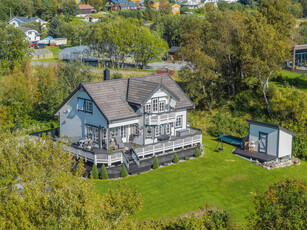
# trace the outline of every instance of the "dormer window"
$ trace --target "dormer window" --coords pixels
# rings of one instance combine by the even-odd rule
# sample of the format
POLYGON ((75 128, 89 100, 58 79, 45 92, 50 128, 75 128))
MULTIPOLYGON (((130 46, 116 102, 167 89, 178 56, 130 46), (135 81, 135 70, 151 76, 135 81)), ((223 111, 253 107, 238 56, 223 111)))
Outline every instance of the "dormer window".
POLYGON ((158 99, 156 98, 154 99, 152 99, 152 112, 158 112, 158 99))
POLYGON ((145 111, 146 113, 150 113, 151 111, 151 104, 146 104, 145 107, 145 111))
POLYGON ((165 101, 160 101, 159 104, 159 112, 164 112, 165 110, 165 101))

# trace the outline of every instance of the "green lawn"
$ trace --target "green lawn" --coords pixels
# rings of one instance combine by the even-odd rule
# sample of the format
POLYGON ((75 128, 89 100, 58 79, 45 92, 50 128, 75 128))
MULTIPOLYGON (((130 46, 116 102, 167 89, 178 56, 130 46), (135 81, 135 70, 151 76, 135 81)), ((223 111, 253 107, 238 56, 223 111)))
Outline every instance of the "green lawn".
POLYGON ((248 211, 253 208, 252 202, 255 193, 261 193, 271 184, 285 177, 298 177, 307 179, 307 162, 302 162, 300 166, 293 166, 285 168, 276 169, 269 171, 236 156, 231 153, 234 146, 224 145, 224 153, 214 151, 217 143, 211 136, 205 136, 203 139, 205 153, 204 157, 161 168, 157 170, 119 180, 113 180, 105 181, 97 180, 96 185, 97 190, 101 193, 107 192, 108 188, 114 188, 120 182, 132 187, 136 185, 143 196, 144 203, 142 211, 132 217, 141 220, 148 218, 166 218, 178 216, 193 211, 199 210, 200 206, 205 206, 207 203, 210 208, 219 208, 229 211, 235 221, 244 222, 244 218, 248 211))
POLYGON ((287 84, 289 84, 289 86, 292 86, 302 90, 307 91, 307 73, 297 73, 284 70, 280 72, 279 76, 273 79, 273 81, 282 86, 286 83, 287 84))

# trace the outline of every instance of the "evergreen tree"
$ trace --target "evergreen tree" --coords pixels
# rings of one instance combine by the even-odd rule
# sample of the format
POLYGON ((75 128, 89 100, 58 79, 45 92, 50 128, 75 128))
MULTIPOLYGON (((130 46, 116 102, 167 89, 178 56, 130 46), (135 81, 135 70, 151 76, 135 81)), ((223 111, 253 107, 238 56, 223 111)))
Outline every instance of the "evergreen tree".
POLYGON ((94 179, 98 179, 99 177, 99 175, 98 170, 96 165, 94 164, 92 168, 91 174, 91 178, 94 179))
POLYGON ((179 161, 179 159, 177 153, 175 153, 173 159, 173 163, 178 163, 179 161))
POLYGON ((125 177, 129 174, 128 173, 124 164, 121 169, 120 177, 125 177))
POLYGON ((108 179, 108 175, 105 165, 103 164, 101 168, 101 172, 100 177, 102 179, 108 179))
POLYGON ((194 155, 194 157, 198 157, 201 156, 201 152, 200 152, 199 148, 196 148, 194 155))
POLYGON ((59 33, 58 28, 62 23, 59 21, 57 17, 56 17, 50 22, 49 26, 48 35, 54 37, 52 38, 57 38, 58 34, 59 33))
POLYGON ((154 159, 153 166, 152 165, 153 169, 155 169, 159 168, 159 164, 157 156, 156 155, 154 159))

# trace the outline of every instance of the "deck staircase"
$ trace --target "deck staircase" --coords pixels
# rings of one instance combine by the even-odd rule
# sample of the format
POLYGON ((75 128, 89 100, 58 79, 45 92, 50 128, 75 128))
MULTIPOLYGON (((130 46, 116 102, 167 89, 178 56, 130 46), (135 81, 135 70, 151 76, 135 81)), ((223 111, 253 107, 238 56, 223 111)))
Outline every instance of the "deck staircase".
POLYGON ((131 149, 123 153, 123 161, 125 165, 127 170, 131 175, 136 174, 147 171, 150 169, 151 165, 140 165, 140 160, 136 153, 135 153, 133 149, 131 149))

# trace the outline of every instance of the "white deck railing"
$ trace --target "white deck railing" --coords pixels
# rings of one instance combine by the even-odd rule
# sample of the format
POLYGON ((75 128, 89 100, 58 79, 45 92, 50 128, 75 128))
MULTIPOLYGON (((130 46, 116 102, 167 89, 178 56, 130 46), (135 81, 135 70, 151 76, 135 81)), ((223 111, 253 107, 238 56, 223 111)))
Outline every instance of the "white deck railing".
POLYGON ((198 144, 202 144, 202 135, 201 133, 199 134, 190 135, 183 137, 176 137, 176 139, 157 143, 133 148, 135 153, 140 157, 144 158, 145 157, 150 155, 154 155, 158 153, 163 153, 169 151, 174 151, 177 149, 181 149, 198 144))
POLYGON ((175 113, 166 113, 164 114, 147 114, 145 118, 145 125, 161 125, 159 124, 174 122, 175 120, 175 113))

